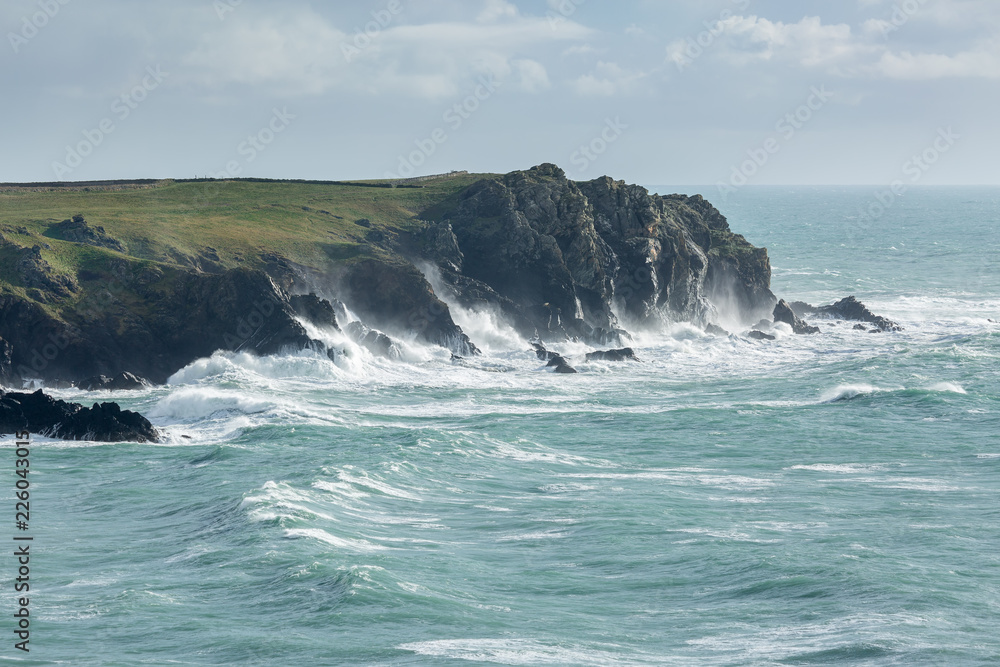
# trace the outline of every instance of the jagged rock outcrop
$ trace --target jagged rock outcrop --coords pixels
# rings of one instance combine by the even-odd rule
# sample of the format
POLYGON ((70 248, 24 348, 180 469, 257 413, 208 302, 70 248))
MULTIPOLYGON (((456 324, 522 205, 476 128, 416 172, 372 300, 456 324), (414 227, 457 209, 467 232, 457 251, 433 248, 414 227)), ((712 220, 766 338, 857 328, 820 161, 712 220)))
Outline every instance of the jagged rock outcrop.
POLYGON ((291 349, 310 348, 332 356, 336 353, 321 342, 311 339, 296 319, 288 296, 262 271, 238 268, 219 275, 196 274, 182 271, 152 272, 122 269, 113 283, 61 319, 35 303, 14 296, 0 295, 0 332, 13 346, 12 362, 13 374, 19 379, 64 380, 77 381, 99 375, 115 376, 124 370, 160 384, 182 367, 217 350, 248 351, 264 355, 291 349))
POLYGON ((136 376, 131 373, 123 371, 113 377, 109 377, 104 375, 98 375, 77 383, 77 387, 85 391, 113 391, 136 390, 144 389, 150 387, 151 383, 144 379, 136 376))
POLYGON ((391 359, 399 359, 402 355, 402 351, 398 344, 382 332, 368 327, 359 321, 354 321, 347 324, 344 328, 345 333, 356 343, 364 347, 376 355, 391 359))
POLYGON ((829 306, 819 308, 818 313, 840 319, 865 322, 872 324, 882 331, 902 331, 902 326, 884 317, 876 315, 852 295, 829 306))
MULTIPOLYGON (((441 266, 445 279, 454 278, 455 257, 462 256, 462 274, 475 282, 475 290, 482 295, 484 287, 515 305, 520 320, 528 320, 542 338, 579 337, 614 342, 622 337, 617 313, 639 325, 665 319, 704 320, 712 313, 711 293, 726 294, 725 308, 735 307, 747 318, 772 308, 775 300, 769 290, 770 270, 766 250, 754 248, 738 235, 732 234, 724 217, 701 197, 653 196, 646 189, 605 178, 583 183, 571 182, 557 166, 542 165, 533 169, 479 181, 461 194, 452 209, 439 214, 448 223, 457 243, 457 255, 443 226, 437 232, 427 257, 441 266)), ((452 280, 460 294, 470 285, 452 280)))
POLYGON ((357 261, 346 268, 340 282, 342 300, 363 320, 384 330, 402 332, 411 331, 426 342, 444 347, 461 356, 479 355, 479 350, 453 320, 448 306, 437 297, 424 275, 413 265, 395 261, 385 261, 373 258, 357 261))
POLYGON ((96 404, 91 408, 55 399, 39 390, 33 393, 5 393, 0 390, 0 434, 9 434, 25 431, 45 437, 73 440, 88 440, 104 442, 158 442, 159 435, 151 423, 138 413, 123 410, 115 403, 96 404))
POLYGON ((82 214, 78 214, 67 220, 51 226, 46 235, 50 237, 83 244, 110 249, 123 253, 127 252, 125 246, 118 240, 108 234, 102 226, 91 227, 82 214))
MULTIPOLYGON (((794 302, 788 305, 800 318, 810 315, 842 320, 864 322, 874 325, 877 331, 903 331, 902 327, 897 323, 884 317, 876 315, 854 296, 849 296, 830 305, 817 307, 804 302, 794 302)), ((867 328, 854 327, 858 330, 867 330, 867 328)))
POLYGON ((295 312, 316 326, 331 328, 335 330, 340 330, 337 315, 336 305, 330 301, 320 298, 314 292, 307 295, 297 295, 289 297, 290 304, 295 312))
POLYGON ((774 321, 786 323, 791 326, 794 334, 813 334, 820 333, 820 328, 809 325, 800 319, 785 300, 780 300, 774 309, 773 313, 774 321))
POLYGON ((79 286, 73 278, 56 271, 41 255, 42 246, 23 247, 11 242, 0 236, 0 245, 2 249, 13 254, 15 258, 15 268, 16 274, 21 284, 36 301, 47 302, 75 295, 79 290, 79 286))
POLYGON ((537 341, 531 343, 534 350, 539 360, 547 362, 546 367, 553 368, 555 373, 562 374, 576 374, 578 373, 563 356, 551 351, 547 350, 542 343, 537 341))
POLYGON ((12 361, 13 355, 13 347, 5 340, 0 337, 0 386, 9 386, 14 380, 12 361))

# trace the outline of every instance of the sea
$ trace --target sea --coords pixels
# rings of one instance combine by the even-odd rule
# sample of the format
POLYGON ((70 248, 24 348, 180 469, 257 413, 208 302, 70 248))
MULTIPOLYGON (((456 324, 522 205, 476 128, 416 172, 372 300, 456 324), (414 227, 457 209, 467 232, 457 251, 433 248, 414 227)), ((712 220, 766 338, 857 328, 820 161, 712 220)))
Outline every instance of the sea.
POLYGON ((14 458, 13 438, 2 439, 2 497, 10 512, 2 570, 0 665, 575 665, 997 665, 1000 660, 1000 326, 1000 258, 1000 188, 923 187, 893 198, 864 187, 748 187, 721 198, 713 187, 701 190, 751 243, 769 248, 777 296, 822 305, 852 294, 905 330, 874 335, 834 321, 818 321, 822 334, 797 336, 782 328, 774 342, 713 335, 681 321, 635 334, 636 363, 585 362, 583 344, 555 345, 580 372, 561 376, 548 371, 510 327, 489 313, 455 310, 455 317, 485 354, 454 362, 448 352, 405 341, 401 360, 379 359, 328 331, 314 331, 348 349, 338 364, 306 353, 266 358, 220 352, 180 370, 165 387, 116 394, 52 390, 60 398, 88 403, 111 400, 147 415, 166 435, 160 444, 109 444, 31 439, 30 653, 15 649, 14 458))

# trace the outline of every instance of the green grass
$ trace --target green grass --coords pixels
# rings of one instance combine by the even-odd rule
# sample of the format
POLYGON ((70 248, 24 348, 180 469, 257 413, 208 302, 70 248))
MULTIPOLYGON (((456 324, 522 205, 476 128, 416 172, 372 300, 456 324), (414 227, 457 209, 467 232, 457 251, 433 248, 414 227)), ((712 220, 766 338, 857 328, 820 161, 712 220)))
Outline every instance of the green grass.
MULTIPOLYGON (((107 262, 121 254, 44 236, 51 225, 82 213, 91 227, 100 226, 126 246, 128 258, 170 265, 182 265, 178 254, 193 258, 213 247, 225 268, 262 265, 261 252, 277 253, 294 262, 319 269, 372 254, 371 247, 364 240, 370 229, 355 224, 356 219, 369 219, 373 229, 391 232, 409 231, 423 224, 417 219, 431 209, 431 220, 443 201, 451 200, 483 175, 463 174, 423 182, 421 188, 377 188, 346 185, 324 185, 287 182, 166 182, 142 189, 102 190, 98 188, 0 189, 0 232, 10 241, 23 246, 41 245, 43 257, 58 271, 76 276, 81 270, 107 274, 107 262), (27 228, 29 235, 17 234, 17 227, 27 228)), ((0 254, 0 280, 11 288, 20 287, 8 252, 0 254)))

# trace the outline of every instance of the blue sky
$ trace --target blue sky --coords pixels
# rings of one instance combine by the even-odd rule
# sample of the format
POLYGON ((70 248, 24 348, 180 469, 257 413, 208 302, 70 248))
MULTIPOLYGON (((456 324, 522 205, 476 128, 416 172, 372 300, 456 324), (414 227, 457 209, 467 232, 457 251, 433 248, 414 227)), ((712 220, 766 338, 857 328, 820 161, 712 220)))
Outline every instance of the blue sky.
POLYGON ((0 182, 220 175, 325 179, 377 178, 459 170, 502 172, 554 161, 579 180, 608 175, 643 184, 887 184, 899 178, 921 184, 999 184, 1000 4, 994 0, 671 0, 386 0, 324 3, 281 0, 177 0, 161 3, 115 0, 6 0, 0 7, 0 88, 3 92, 0 182))

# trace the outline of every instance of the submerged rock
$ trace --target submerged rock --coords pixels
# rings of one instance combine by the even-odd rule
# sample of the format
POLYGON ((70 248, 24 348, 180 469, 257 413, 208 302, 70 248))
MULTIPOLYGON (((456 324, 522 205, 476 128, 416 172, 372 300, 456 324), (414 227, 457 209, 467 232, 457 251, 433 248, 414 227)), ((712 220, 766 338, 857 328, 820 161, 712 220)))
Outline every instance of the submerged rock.
POLYGON ((0 433, 7 434, 25 431, 42 436, 70 440, 88 440, 104 442, 158 442, 159 435, 151 423, 140 414, 130 411, 124 411, 115 403, 96 404, 91 408, 55 399, 39 390, 33 393, 5 393, 0 390, 0 433))
POLYGON ((578 372, 572 367, 564 357, 554 352, 548 350, 539 342, 532 342, 531 344, 539 360, 548 362, 546 366, 554 368, 556 373, 567 374, 574 374, 578 372))
POLYGON ((902 327, 889 319, 876 315, 852 295, 831 305, 818 308, 817 313, 834 317, 838 319, 866 322, 874 325, 883 331, 902 331, 902 327))
POLYGON ((387 335, 377 330, 368 327, 359 321, 354 321, 347 324, 344 329, 345 333, 356 343, 364 347, 374 354, 391 359, 399 359, 402 355, 401 347, 387 335))
POLYGON ((147 388, 153 386, 148 381, 133 374, 128 372, 122 372, 112 378, 104 375, 100 375, 89 378, 77 384, 78 388, 87 391, 112 390, 135 390, 147 388))
POLYGON ((813 334, 820 333, 820 328, 809 325, 802 321, 791 308, 787 302, 780 300, 774 309, 773 315, 775 322, 782 322, 790 325, 795 334, 813 334))
POLYGON ((758 330, 752 330, 746 335, 750 338, 761 341, 772 341, 776 340, 776 337, 758 330))
POLYGON ((724 337, 728 337, 730 333, 721 327, 715 324, 708 324, 705 328, 705 333, 712 335, 724 337))
POLYGON ((586 357, 586 361, 610 361, 614 362, 629 361, 639 361, 632 348, 623 348, 623 349, 603 351, 596 351, 591 353, 587 353, 586 357))

